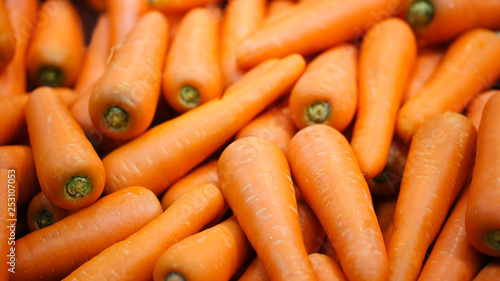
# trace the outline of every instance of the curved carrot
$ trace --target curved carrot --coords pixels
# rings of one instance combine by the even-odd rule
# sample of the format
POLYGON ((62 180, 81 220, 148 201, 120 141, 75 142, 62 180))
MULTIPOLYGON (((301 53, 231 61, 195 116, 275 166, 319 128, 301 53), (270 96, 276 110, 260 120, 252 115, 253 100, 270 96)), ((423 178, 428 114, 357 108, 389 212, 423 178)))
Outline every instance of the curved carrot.
POLYGON ((37 13, 38 22, 37 20, 35 33, 29 45, 27 56, 27 68, 29 77, 38 85, 55 87, 62 86, 69 86, 73 85, 79 73, 83 60, 85 51, 83 31, 80 16, 71 2, 62 0, 48 0, 43 3, 37 13))
POLYGON ((87 206, 97 200, 103 191, 105 180, 105 172, 101 161, 81 129, 62 102, 56 95, 53 89, 46 87, 42 87, 35 90, 31 95, 26 106, 26 118, 37 174, 42 190, 47 198, 55 205, 64 209, 77 209, 87 206))
POLYGON ((69 215, 72 211, 59 208, 51 203, 45 196, 42 192, 40 192, 32 198, 28 206, 27 213, 27 221, 30 232, 33 232, 39 229, 46 227, 55 223, 61 220, 69 215))
POLYGON ((8 169, 0 168, 0 199, 3 203, 0 212, 0 225, 2 229, 0 231, 0 253, 2 256, 2 263, 0 266, 0 278, 3 280, 9 280, 9 272, 15 271, 16 260, 15 247, 15 233, 17 226, 16 218, 18 217, 16 203, 16 195, 18 184, 18 180, 16 177, 16 172, 12 169, 8 169))
POLYGON ((415 0, 407 2, 406 19, 412 27, 417 35, 421 45, 426 45, 450 41, 468 30, 475 28, 486 28, 495 30, 500 28, 500 20, 498 16, 500 13, 500 2, 493 0, 479 1, 457 0, 415 0))
POLYGON ((492 31, 481 29, 475 29, 462 35, 452 43, 444 55, 441 62, 433 75, 420 92, 406 102, 400 109, 396 126, 397 133, 402 140, 408 143, 418 127, 430 118, 446 111, 461 112, 475 95, 494 84, 500 77, 500 64, 491 63, 495 58, 500 57, 500 36, 492 31))
POLYGON ((292 53, 299 53, 303 55, 311 54, 325 49, 342 42, 348 41, 359 35, 376 21, 379 21, 390 16, 396 12, 398 6, 394 0, 365 0, 357 1, 355 5, 349 0, 330 1, 310 1, 296 7, 293 11, 274 23, 264 26, 249 36, 240 43, 237 49, 237 60, 240 66, 246 68, 273 57, 282 57, 292 53))
POLYGON ((105 0, 106 4, 107 12, 109 14, 110 28, 110 36, 109 41, 112 48, 111 52, 113 53, 115 48, 120 49, 122 43, 136 24, 141 16, 149 10, 149 7, 146 0, 105 0))
POLYGON ((210 3, 220 1, 218 0, 145 0, 152 8, 157 9, 164 12, 181 12, 190 10, 197 7, 201 7, 206 5, 210 3))
POLYGON ((213 227, 191 236, 184 239, 170 247, 163 253, 155 264, 153 277, 155 281, 194 280, 230 280, 235 273, 251 254, 251 246, 239 224, 234 216, 227 220, 213 227))
POLYGON ((102 131, 104 135, 116 139, 131 139, 143 133, 152 122, 160 93, 161 70, 167 47, 167 41, 168 25, 165 17, 159 12, 153 11, 144 15, 133 28, 113 58, 100 80, 95 85, 89 103, 89 112, 94 126, 102 131))
POLYGON ((378 225, 368 187, 349 144, 343 135, 336 130, 329 126, 320 124, 307 127, 296 134, 289 145, 288 158, 294 179, 299 187, 304 199, 315 213, 329 238, 344 270, 346 277, 353 280, 385 280, 387 273, 387 259, 382 235, 378 225))
POLYGON ((273 58, 275 59, 270 59, 263 62, 245 72, 240 78, 231 84, 227 86, 224 94, 232 92, 236 89, 245 85, 246 85, 276 65, 276 63, 280 60, 273 58))
POLYGON ((474 126, 465 116, 451 112, 445 112, 429 120, 421 126, 415 135, 410 147, 408 156, 404 171, 394 217, 393 232, 387 248, 389 263, 389 280, 415 280, 418 276, 428 248, 438 233, 445 220, 449 210, 466 181, 473 166, 476 141, 476 132, 474 126))
POLYGON ((86 4, 94 10, 94 11, 98 12, 102 12, 106 10, 106 2, 110 0, 85 0, 86 4))
POLYGON ((374 206, 375 211, 384 240, 386 246, 387 246, 393 231, 394 215, 397 202, 397 196, 390 197, 381 199, 375 201, 374 206))
POLYGON ((272 280, 318 280, 308 259, 300 227, 294 189, 287 161, 284 155, 277 145, 270 141, 259 137, 247 137, 235 141, 225 148, 218 161, 218 173, 220 186, 224 196, 257 254, 265 269, 267 276, 272 280))
POLYGON ((253 118, 286 92, 301 74, 305 64, 304 59, 298 55, 293 55, 279 61, 276 65, 247 84, 232 91, 220 100, 214 100, 153 128, 144 134, 110 153, 103 160, 106 172, 106 194, 131 185, 135 182, 145 185, 158 195, 163 193, 169 186, 199 164, 230 139, 240 129, 253 118))
POLYGON ((124 239, 139 230, 149 222, 161 214, 161 206, 155 195, 144 187, 133 186, 116 192, 102 198, 93 204, 51 225, 29 234, 16 241, 16 273, 11 275, 9 280, 13 281, 30 280, 60 280, 69 274, 79 266, 108 247, 124 239))
POLYGON ((2 72, 6 67, 13 59, 16 49, 16 38, 13 27, 11 22, 10 13, 7 9, 4 1, 0 1, 0 34, 3 34, 0 37, 0 72, 2 72))
POLYGON ((381 172, 386 164, 394 132, 394 128, 404 89, 416 57, 417 48, 415 37, 410 27, 402 20, 395 18, 391 18, 375 25, 369 29, 363 40, 360 55, 360 68, 359 72, 360 90, 359 104, 351 142, 352 149, 357 157, 361 170, 366 178, 373 178, 381 172))
POLYGON ((500 137, 500 131, 498 127, 500 120, 500 94, 496 94, 489 99, 484 109, 478 132, 476 159, 472 180, 466 215, 466 229, 468 239, 473 246, 481 252, 491 256, 500 257, 500 221, 497 207, 499 203, 500 183, 498 173, 500 166, 500 149, 499 145, 500 137))
POLYGON ((220 40, 219 28, 220 22, 219 16, 212 10, 208 8, 196 8, 186 13, 181 21, 166 58, 163 80, 163 93, 166 101, 173 109, 179 112, 184 112, 196 107, 220 96, 222 92, 223 85, 219 60, 220 54, 219 50, 220 40))
POLYGON ((487 262, 489 258, 485 255, 479 252, 469 244, 465 228, 465 215, 469 193, 469 188, 466 188, 458 200, 437 239, 428 258, 423 267, 418 279, 419 281, 432 280, 448 280, 461 281, 472 280, 487 262))
POLYGON ((26 130, 25 107, 27 101, 30 95, 26 94, 24 95, 16 95, 10 96, 0 97, 0 103, 2 106, 2 110, 0 110, 0 120, 3 120, 0 123, 0 145, 4 145, 10 143, 17 138, 26 130))
POLYGON ((223 206, 224 200, 219 190, 214 185, 206 184, 195 188, 179 199, 167 210, 136 232, 124 240, 112 245, 82 265, 63 280, 71 281, 95 279, 108 280, 151 280, 155 264, 162 254, 166 250, 177 242, 198 232, 212 219, 219 213, 223 206))
POLYGON ((284 14, 281 14, 291 10, 288 8, 294 7, 295 3, 295 0, 271 0, 268 5, 267 13, 264 25, 265 23, 266 25, 267 21, 272 21, 274 16, 275 17, 279 16, 284 14))
POLYGON ((311 262, 314 270, 318 276, 318 280, 342 281, 346 281, 345 275, 342 270, 337 263, 335 263, 332 259, 325 255, 317 253, 313 253, 308 256, 311 262))
POLYGON ((332 48, 322 53, 309 63, 304 73, 295 85, 291 92, 290 99, 290 106, 291 116, 296 126, 301 129, 314 124, 327 124, 341 131, 345 129, 354 117, 356 110, 358 97, 357 76, 357 62, 358 52, 355 46, 350 44, 343 44, 332 48))
POLYGON ((474 125, 476 129, 479 129, 479 127, 483 111, 485 106, 489 99, 490 98, 497 93, 500 92, 500 90, 490 90, 483 92, 476 96, 471 102, 467 108, 466 115, 471 121, 474 125))
POLYGON ((264 17, 267 4, 265 0, 232 0, 225 9, 222 23, 221 36, 221 69, 223 77, 223 83, 226 87, 237 80, 242 76, 244 71, 236 64, 236 47, 239 42, 257 28, 261 23, 264 17))
POLYGON ((482 269, 481 270, 473 280, 474 281, 496 281, 500 280, 499 278, 500 274, 500 259, 495 259, 492 261, 482 269))

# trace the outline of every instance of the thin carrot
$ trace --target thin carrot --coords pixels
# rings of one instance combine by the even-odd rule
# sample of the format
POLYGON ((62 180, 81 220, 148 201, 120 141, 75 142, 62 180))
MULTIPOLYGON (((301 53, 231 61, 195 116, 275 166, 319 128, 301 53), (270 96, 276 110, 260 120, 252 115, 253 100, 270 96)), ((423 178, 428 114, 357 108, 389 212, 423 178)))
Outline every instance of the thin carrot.
POLYGON ((244 72, 236 63, 236 47, 239 42, 257 28, 261 23, 264 17, 267 4, 265 0, 230 0, 225 10, 223 17, 221 35, 221 69, 225 87, 234 82, 242 76, 244 72))
POLYGON ((46 227, 55 223, 61 220, 69 215, 72 211, 59 208, 51 203, 45 196, 42 192, 40 192, 32 198, 28 206, 27 213, 27 221, 30 232, 46 227))
POLYGON ((102 12, 106 10, 106 2, 109 0, 85 0, 86 4, 90 7, 95 11, 98 12, 102 12))
POLYGON ((80 17, 76 9, 70 1, 58 0, 48 0, 43 3, 37 13, 37 19, 35 33, 29 45, 27 57, 27 68, 29 77, 38 85, 55 87, 62 86, 69 86, 73 85, 79 73, 83 61, 85 49, 83 31, 80 17))
POLYGON ((213 99, 217 98, 221 95, 223 86, 221 70, 219 61, 220 55, 219 49, 220 41, 219 27, 220 25, 220 16, 208 8, 196 8, 186 13, 181 21, 165 61, 165 67, 163 79, 163 94, 168 104, 175 110, 179 112, 184 112, 196 107, 213 99))
POLYGON ((335 263, 332 259, 325 255, 316 253, 309 254, 309 259, 310 259, 314 270, 318 276, 319 280, 342 281, 346 281, 346 278, 342 270, 337 263, 335 263))
POLYGON ((131 185, 134 182, 141 183, 149 188, 158 195, 163 193, 169 186, 207 158, 212 153, 227 142, 234 134, 253 118, 286 92, 301 74, 304 68, 305 63, 302 57, 298 55, 293 55, 279 61, 275 66, 246 84, 228 93, 221 100, 214 100, 151 129, 146 133, 113 151, 102 160, 106 171, 106 194, 131 185))
POLYGON ((104 168, 101 161, 76 121, 72 117, 69 111, 51 88, 41 86, 32 93, 26 106, 26 118, 37 174, 41 188, 47 198, 55 205, 64 209, 77 209, 87 206, 97 200, 103 191, 105 179, 104 168))
POLYGON ((387 258, 382 235, 378 225, 368 187, 362 175, 356 159, 348 142, 342 134, 330 126, 318 124, 307 127, 296 134, 289 145, 288 158, 294 179, 299 187, 303 197, 318 218, 333 246, 348 279, 357 280, 385 280, 387 273, 387 258))
POLYGON ((389 17, 396 12, 399 6, 399 1, 387 0, 358 0, 354 6, 351 0, 328 0, 326 1, 310 1, 297 5, 293 11, 272 24, 265 25, 242 41, 237 49, 237 59, 240 66, 247 68, 267 59, 275 57, 282 57, 292 53, 299 53, 303 55, 311 54, 328 48, 332 46, 355 38, 376 22, 389 17))
POLYGON ((243 86, 247 84, 261 75, 270 69, 274 66, 275 66, 279 59, 270 59, 261 63, 245 72, 240 78, 231 84, 226 87, 225 93, 233 92, 236 89, 241 86, 243 86))
POLYGON ((129 33, 133 28, 141 16, 149 10, 146 0, 105 0, 110 23, 110 44, 113 54, 114 48, 119 49, 121 45, 129 33))
POLYGON ((347 127, 354 117, 356 111, 358 95, 357 76, 357 62, 358 52, 355 46, 351 44, 343 44, 329 49, 318 56, 309 63, 304 73, 295 85, 291 92, 290 99, 290 107, 291 115, 296 126, 300 129, 304 128, 309 125, 318 124, 327 124, 341 131, 347 127))
POLYGON ((474 125, 476 129, 479 129, 480 121, 481 121, 482 113, 486 104, 489 99, 490 98, 497 93, 500 92, 500 90, 489 90, 484 92, 483 92, 476 96, 471 102, 467 108, 466 115, 471 121, 474 125))
POLYGON ((10 276, 10 281, 25 280, 60 280, 69 274, 79 266, 108 247, 126 238, 134 233, 161 214, 161 206, 156 196, 146 188, 134 186, 116 192, 104 197, 93 204, 51 225, 31 233, 16 241, 16 273, 10 276))
POLYGON ((202 7, 210 3, 216 2, 220 0, 145 0, 152 8, 157 9, 164 12, 184 12, 192 9, 198 7, 202 7))
POLYGON ((500 220, 497 207, 499 202, 500 186, 499 176, 498 172, 500 168, 500 148, 498 144, 500 140, 500 131, 498 127, 500 120, 500 94, 496 94, 489 99, 484 109, 478 132, 476 161, 473 174, 469 199, 466 214, 466 228, 468 240, 475 248, 484 253, 491 256, 500 257, 500 220))
POLYGON ((500 259, 495 259, 492 261, 481 270, 473 280, 474 281, 499 281, 500 279, 500 259))
POLYGON ((396 207, 397 200, 397 196, 393 196, 391 197, 383 198, 375 201, 374 204, 375 211, 384 240, 386 246, 387 246, 393 231, 394 215, 396 207))
POLYGON ((206 184, 195 188, 179 199, 168 209, 141 229, 124 240, 109 247, 82 265, 63 280, 71 281, 95 279, 106 280, 151 280, 155 264, 163 252, 179 241, 196 233, 219 213, 223 206, 224 200, 219 190, 214 185, 206 184))
POLYGON ((420 125, 430 118, 446 111, 461 112, 475 95, 493 85, 500 77, 500 64, 490 63, 496 58, 500 57, 500 36, 493 31, 482 29, 475 29, 462 35, 452 43, 444 55, 441 62, 433 75, 420 92, 406 102, 400 109, 396 126, 397 133, 402 140, 408 143, 414 133, 420 125))
POLYGON ((16 49, 16 38, 10 17, 10 13, 7 9, 4 1, 0 1, 0 34, 3 34, 0 37, 0 72, 2 72, 6 67, 13 59, 16 49))
POLYGON ((476 131, 473 125, 465 116, 452 112, 446 112, 428 120, 418 129, 411 144, 404 171, 394 217, 393 232, 387 247, 389 262, 389 280, 415 280, 418 276, 428 248, 437 235, 446 218, 447 213, 467 180, 473 166, 476 141, 476 131))

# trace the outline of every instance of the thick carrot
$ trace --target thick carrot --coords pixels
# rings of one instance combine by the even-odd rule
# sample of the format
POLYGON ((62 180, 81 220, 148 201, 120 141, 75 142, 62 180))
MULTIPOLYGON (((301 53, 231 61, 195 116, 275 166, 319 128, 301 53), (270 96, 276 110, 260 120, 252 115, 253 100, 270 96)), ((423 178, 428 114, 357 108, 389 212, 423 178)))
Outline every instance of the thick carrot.
POLYGON ((214 185, 206 184, 195 188, 175 202, 171 207, 128 238, 109 247, 82 265, 63 280, 70 281, 95 279, 104 280, 151 280, 155 264, 164 251, 179 241, 196 233, 220 212, 224 204, 224 200, 219 190, 214 185))
POLYGON ((26 119, 38 178, 42 190, 47 198, 55 205, 64 209, 77 209, 87 206, 97 200, 103 191, 105 180, 105 172, 101 161, 76 121, 72 117, 69 111, 51 88, 41 86, 32 93, 26 106, 26 119))
POLYGON ((309 255, 313 268, 317 275, 319 280, 342 281, 346 281, 346 278, 342 270, 337 263, 335 263, 332 259, 325 255, 317 253, 313 253, 309 255))
POLYGON ((472 280, 484 265, 488 262, 489 258, 485 255, 477 251, 468 241, 465 226, 465 215, 469 193, 469 188, 466 188, 458 200, 437 239, 428 258, 423 267, 418 279, 419 281, 430 280, 439 280, 462 281, 472 280))
POLYGON ((29 234, 16 241, 16 273, 10 276, 10 281, 23 280, 60 280, 69 274, 79 266, 108 247, 122 240, 136 232, 152 220, 161 214, 161 206, 155 195, 144 187, 133 186, 116 192, 104 197, 93 204, 51 225, 29 234))
POLYGON ((492 31, 481 29, 475 29, 464 34, 454 41, 445 53, 440 64, 424 88, 402 106, 398 115, 396 129, 399 136, 404 142, 409 142, 413 134, 422 123, 436 115, 446 111, 461 112, 475 95, 493 85, 500 77, 500 64, 490 63, 496 58, 500 57, 500 36, 492 31))
POLYGON ((94 10, 94 11, 98 12, 102 12, 106 10, 106 2, 110 0, 85 0, 86 4, 94 10))
POLYGON ((479 129, 480 121, 481 121, 482 113, 486 104, 489 99, 490 98, 497 93, 500 92, 500 90, 489 90, 484 92, 483 92, 476 96, 471 102, 467 108, 466 115, 471 121, 474 125, 476 129, 479 129))
POLYGON ((495 30, 500 28, 500 19, 498 16, 500 13, 500 2, 493 0, 474 1, 462 0, 413 0, 411 1, 406 1, 406 19, 412 27, 417 35, 421 45, 426 45, 445 42, 449 41, 469 30, 475 28, 486 28, 495 30))
POLYGON ((220 20, 220 15, 208 8, 196 8, 186 13, 181 21, 166 58, 163 80, 163 94, 168 104, 175 110, 179 112, 184 112, 196 107, 220 96, 222 92, 223 84, 220 63, 220 36, 219 32, 220 20))
POLYGON ((70 86, 74 84, 79 73, 83 60, 85 51, 83 31, 80 17, 76 9, 70 1, 60 0, 48 0, 43 3, 37 13, 37 20, 35 33, 29 45, 27 56, 27 68, 29 77, 38 85, 55 87, 62 86, 70 86))
POLYGON ((478 250, 491 256, 500 257, 500 219, 498 215, 498 210, 495 206, 499 205, 500 184, 498 172, 500 168, 500 131, 498 125, 500 121, 500 94, 496 94, 489 99, 484 109, 478 132, 476 161, 473 174, 466 215, 466 226, 467 236, 471 244, 478 250))
POLYGON ((220 100, 214 100, 151 129, 144 134, 110 153, 102 160, 106 170, 106 194, 131 185, 135 182, 145 185, 158 195, 163 193, 173 182, 179 179, 209 156, 216 150, 223 145, 248 122, 286 92, 301 74, 305 64, 304 59, 298 55, 293 55, 279 61, 276 65, 247 84, 232 91, 220 100))
POLYGON ((342 134, 330 126, 318 124, 307 127, 296 134, 289 145, 288 158, 294 178, 301 191, 303 197, 319 219, 338 256, 347 278, 354 280, 385 280, 387 273, 387 258, 383 238, 375 215, 369 190, 360 170, 359 166, 348 142, 342 134))
POLYGON ((225 148, 218 161, 218 171, 219 183, 225 198, 261 261, 267 275, 272 280, 318 280, 307 257, 307 256, 299 221, 294 189, 286 157, 276 144, 270 141, 259 137, 247 137, 235 141, 225 148))
POLYGON ((311 54, 320 51, 337 44, 354 38, 364 32, 368 27, 376 22, 388 17, 395 13, 399 5, 399 1, 389 0, 358 0, 354 6, 351 0, 328 0, 326 1, 312 1, 297 5, 297 9, 272 24, 264 26, 243 40, 237 48, 237 59, 240 66, 249 67, 267 59, 275 57, 282 57, 292 53, 299 53, 303 55, 311 54))
POLYGON ((384 240, 386 247, 389 241, 392 234, 393 228, 394 216, 397 200, 397 196, 393 196, 385 198, 375 200, 374 205, 375 213, 376 213, 379 224, 384 240))
POLYGON ((146 0, 105 0, 110 23, 110 36, 109 41, 112 48, 111 52, 113 53, 115 48, 120 49, 121 45, 129 33, 133 28, 141 16, 149 10, 146 0))
POLYGON ((275 66, 279 59, 270 59, 261 63, 245 72, 240 78, 233 83, 226 87, 225 93, 233 92, 237 88, 245 85, 252 81, 270 69, 274 66, 275 66))
POLYGON ((392 140, 398 111, 400 106, 403 92, 416 57, 417 47, 414 35, 410 27, 402 19, 392 18, 375 25, 369 29, 363 40, 360 55, 360 68, 359 72, 360 90, 359 104, 351 142, 352 148, 359 162, 361 170, 366 178, 372 178, 379 174, 386 165, 392 140))
POLYGON ((257 28, 261 23, 264 17, 267 4, 265 0, 230 0, 224 12, 221 33, 221 69, 223 77, 223 83, 226 87, 240 78, 244 72, 236 63, 236 47, 239 42, 257 28))
POLYGON ((412 141, 404 171, 393 222, 393 232, 387 247, 389 262, 389 280, 416 280, 422 266, 427 250, 437 235, 446 218, 448 211, 468 178, 473 166, 476 141, 476 131, 473 125, 465 116, 452 112, 445 112, 429 120, 420 127, 412 141))
POLYGON ((157 9, 164 12, 184 12, 192 9, 197 7, 201 7, 211 3, 219 1, 220 0, 145 0, 152 8, 157 9))
POLYGON ((2 72, 6 67, 13 59, 16 49, 16 38, 10 17, 10 13, 7 9, 4 1, 0 1, 0 34, 3 34, 0 37, 0 72, 2 72))
POLYGON ((358 97, 357 74, 357 62, 358 52, 355 46, 351 44, 342 44, 325 51, 309 63, 304 73, 295 85, 291 92, 290 99, 290 109, 292 118, 296 126, 301 129, 314 124, 327 124, 335 128, 340 131, 344 130, 352 120, 356 111, 358 97))
POLYGON ((492 261, 482 269, 481 270, 473 280, 474 281, 499 281, 500 279, 500 259, 495 259, 492 261))
POLYGON ((162 68, 167 46, 168 25, 165 17, 159 12, 153 11, 144 15, 137 23, 126 38, 121 47, 114 56, 108 67, 99 81, 95 85, 89 103, 89 113, 95 127, 100 129, 106 136, 116 139, 131 139, 143 133, 152 122, 160 93, 161 70, 162 68))
POLYGON ((61 220, 69 215, 72 211, 59 208, 51 203, 45 196, 42 191, 40 192, 32 198, 28 206, 27 213, 27 221, 30 232, 35 231, 53 224, 61 220))

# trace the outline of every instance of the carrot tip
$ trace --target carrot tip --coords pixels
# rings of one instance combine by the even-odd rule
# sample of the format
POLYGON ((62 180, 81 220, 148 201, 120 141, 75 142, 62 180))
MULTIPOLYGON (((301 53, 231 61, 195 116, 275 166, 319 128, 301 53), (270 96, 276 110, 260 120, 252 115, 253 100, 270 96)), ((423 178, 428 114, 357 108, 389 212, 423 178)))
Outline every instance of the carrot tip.
POLYGON ((186 85, 187 86, 183 86, 180 92, 180 100, 183 105, 189 108, 193 108, 197 106, 199 104, 200 100, 200 96, 198 90, 192 86, 186 85))
POLYGON ((165 276, 164 281, 187 281, 185 277, 181 274, 176 272, 172 272, 165 276))
POLYGON ((85 176, 73 176, 75 177, 70 178, 66 184, 64 189, 65 193, 66 196, 72 199, 79 199, 84 197, 90 193, 92 189, 91 186, 91 182, 89 178, 85 176))
POLYGON ((329 103, 325 101, 316 101, 312 103, 306 108, 306 118, 307 122, 309 125, 320 124, 325 124, 328 120, 330 116, 330 112, 331 112, 329 103))
POLYGON ((114 106, 109 106, 103 115, 103 119, 105 127, 111 128, 118 131, 126 129, 129 126, 130 122, 130 118, 128 112, 121 108, 122 107, 114 106))
POLYGON ((53 216, 52 213, 45 209, 43 209, 37 214, 36 219, 36 224, 38 229, 40 229, 51 225, 54 224, 55 221, 53 216))
POLYGON ((407 22, 414 28, 423 28, 429 25, 433 21, 435 11, 434 6, 430 1, 426 0, 416 0, 409 6, 407 16, 407 22))
POLYGON ((43 66, 39 71, 38 76, 40 84, 44 86, 54 87, 58 87, 62 85, 64 80, 64 74, 59 68, 51 66, 43 66))
POLYGON ((488 231, 486 235, 484 240, 486 245, 495 249, 496 250, 500 250, 500 229, 494 229, 496 230, 492 230, 488 231))

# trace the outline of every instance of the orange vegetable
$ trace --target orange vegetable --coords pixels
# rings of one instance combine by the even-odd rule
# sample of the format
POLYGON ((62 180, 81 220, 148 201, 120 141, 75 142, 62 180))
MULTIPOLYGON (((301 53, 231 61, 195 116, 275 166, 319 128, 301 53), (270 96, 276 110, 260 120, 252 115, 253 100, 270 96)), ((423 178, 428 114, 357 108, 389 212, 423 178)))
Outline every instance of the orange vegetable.
POLYGON ((3 34, 0 38, 0 71, 1 73, 12 60, 15 54, 16 48, 16 38, 10 17, 10 13, 7 9, 4 1, 0 1, 0 34, 3 34))
POLYGON ((109 14, 110 28, 110 36, 109 40, 111 48, 111 56, 117 50, 121 49, 121 45, 127 36, 136 24, 140 17, 148 11, 149 7, 146 0, 103 0, 106 2, 107 12, 109 14))
POLYGON ((473 280, 476 281, 497 281, 499 280, 500 272, 500 259, 495 259, 492 261, 481 270, 473 280))
POLYGON ((152 8, 157 9, 164 12, 178 12, 187 11, 194 8, 204 6, 210 3, 216 2, 220 0, 146 0, 152 8))
POLYGON ((482 116, 483 111, 485 106, 489 99, 490 98, 497 93, 500 92, 500 90, 490 90, 483 92, 478 95, 472 100, 467 109, 466 114, 466 115, 471 121, 474 125, 476 129, 479 129, 479 127, 482 116))
POLYGON ((51 203, 45 196, 42 192, 40 192, 32 198, 28 206, 27 213, 27 221, 30 232, 33 232, 39 229, 46 227, 55 223, 68 216, 72 211, 59 208, 51 203))
POLYGON ((342 281, 346 280, 345 276, 342 270, 337 263, 335 263, 332 259, 325 255, 316 253, 309 254, 309 259, 310 259, 314 270, 318 276, 319 280, 342 281))

